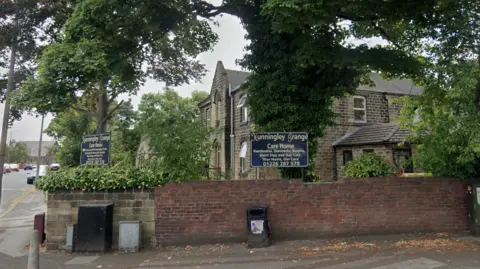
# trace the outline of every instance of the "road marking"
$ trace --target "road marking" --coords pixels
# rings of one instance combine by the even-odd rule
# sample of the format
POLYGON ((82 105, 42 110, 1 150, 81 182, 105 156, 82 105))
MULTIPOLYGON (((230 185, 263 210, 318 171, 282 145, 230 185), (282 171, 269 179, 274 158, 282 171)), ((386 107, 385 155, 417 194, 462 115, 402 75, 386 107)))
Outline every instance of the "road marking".
POLYGON ((399 262, 383 266, 372 268, 375 269, 431 269, 439 267, 446 266, 446 264, 433 260, 425 258, 421 258, 415 259, 402 262, 399 262))
POLYGON ((1 219, 7 214, 13 210, 15 206, 21 202, 24 198, 30 194, 35 192, 36 190, 37 189, 33 188, 25 191, 18 197, 13 201, 9 204, 6 211, 0 215, 0 219, 1 219))

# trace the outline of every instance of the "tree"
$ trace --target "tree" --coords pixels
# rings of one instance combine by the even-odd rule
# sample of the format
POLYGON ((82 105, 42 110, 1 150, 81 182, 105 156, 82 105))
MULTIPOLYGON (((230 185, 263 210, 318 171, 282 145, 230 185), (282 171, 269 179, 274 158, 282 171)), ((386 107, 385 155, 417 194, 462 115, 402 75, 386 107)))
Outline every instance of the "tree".
POLYGON ((133 109, 133 107, 130 101, 121 106, 112 120, 110 129, 112 136, 112 147, 111 149, 112 165, 121 165, 130 167, 135 165, 136 155, 140 144, 141 136, 141 130, 137 127, 138 123, 139 113, 133 109))
POLYGON ((209 95, 208 92, 204 91, 196 90, 192 92, 191 97, 194 102, 199 103, 203 101, 208 98, 209 95))
MULTIPOLYGON (((70 1, 64 0, 24 0, 20 1, 6 0, 0 2, 0 36, 2 36, 0 43, 0 68, 9 68, 9 58, 12 45, 16 45, 16 57, 14 73, 14 89, 19 88, 23 81, 34 72, 36 65, 36 61, 46 44, 55 41, 66 18, 71 11, 70 1)), ((0 72, 0 98, 3 102, 7 86, 7 73, 0 72)), ((13 107, 11 110, 11 120, 20 119, 22 111, 13 107)))
POLYGON ((199 110, 196 102, 189 98, 182 98, 174 91, 170 89, 166 89, 162 94, 145 94, 142 98, 139 108, 140 117, 139 124, 143 134, 148 136, 153 153, 156 167, 165 173, 165 177, 170 181, 196 180, 207 174, 205 169, 209 160, 211 147, 208 142, 208 131, 199 116, 199 110))
MULTIPOLYGON (((322 136, 326 127, 333 124, 334 115, 331 110, 333 100, 354 92, 361 83, 371 83, 367 77, 371 71, 380 71, 386 76, 408 76, 414 78, 421 77, 427 72, 424 57, 425 53, 440 55, 464 55, 466 51, 452 53, 460 43, 473 44, 471 34, 475 32, 471 24, 475 17, 476 1, 403 1, 363 0, 350 2, 340 1, 291 1, 275 0, 245 1, 231 0, 218 7, 207 4, 202 4, 204 16, 226 13, 239 17, 247 31, 247 53, 240 63, 244 68, 253 72, 245 86, 249 92, 248 99, 251 110, 251 117, 260 129, 270 131, 309 131, 309 151, 312 162, 315 158, 317 138, 322 136), (383 46, 354 45, 348 41, 354 38, 380 38, 389 43, 383 46)), ((284 174, 290 177, 300 175, 300 170, 283 169, 284 174)))
POLYGON ((39 62, 36 74, 22 85, 22 90, 16 97, 16 103, 28 110, 35 110, 39 113, 53 112, 58 113, 70 107, 95 118, 97 122, 97 132, 105 132, 108 121, 123 102, 114 103, 119 94, 135 94, 146 78, 150 77, 165 82, 169 85, 178 85, 193 79, 198 79, 204 72, 204 66, 194 59, 199 53, 209 50, 215 42, 217 38, 210 28, 206 20, 199 20, 188 1, 129 1, 116 0, 110 1, 84 0, 76 2, 73 13, 66 22, 61 40, 45 49, 39 62), (86 110, 77 106, 78 99, 87 96, 96 99, 94 110, 86 110), (145 64, 149 65, 146 70, 142 68, 145 64))
POLYGON ((480 136, 478 132, 480 128, 480 120, 476 108, 472 102, 472 98, 475 94, 480 75, 480 66, 476 61, 472 60, 454 64, 442 65, 436 65, 431 68, 433 72, 420 82, 424 89, 422 95, 415 98, 401 98, 403 106, 399 120, 405 128, 411 130, 412 134, 407 141, 415 144, 417 151, 414 160, 415 164, 426 172, 430 172, 434 175, 441 176, 456 177, 464 179, 477 179, 480 175, 480 136))
POLYGON ((26 144, 21 142, 17 142, 13 140, 12 140, 7 149, 8 157, 7 162, 10 163, 18 163, 27 161, 27 160, 29 156, 28 148, 26 144))

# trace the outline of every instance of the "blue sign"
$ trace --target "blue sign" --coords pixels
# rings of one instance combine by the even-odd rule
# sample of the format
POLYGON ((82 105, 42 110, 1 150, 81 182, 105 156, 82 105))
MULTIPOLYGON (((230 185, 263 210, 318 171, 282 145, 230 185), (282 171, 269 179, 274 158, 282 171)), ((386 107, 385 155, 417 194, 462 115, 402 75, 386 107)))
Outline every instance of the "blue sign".
POLYGON ((110 165, 110 147, 111 137, 110 133, 105 133, 103 134, 84 135, 82 138, 80 164, 95 165, 110 165))
POLYGON ((252 133, 250 134, 252 149, 251 167, 308 167, 308 133, 302 132, 278 132, 274 133, 268 132, 270 133, 252 133))

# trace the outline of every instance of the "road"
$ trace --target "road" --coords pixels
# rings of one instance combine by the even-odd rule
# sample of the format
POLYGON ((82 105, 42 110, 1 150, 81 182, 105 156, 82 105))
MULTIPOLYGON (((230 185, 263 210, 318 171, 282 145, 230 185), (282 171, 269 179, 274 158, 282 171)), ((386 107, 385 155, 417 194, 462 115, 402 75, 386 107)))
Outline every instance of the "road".
POLYGON ((5 174, 3 179, 2 194, 2 201, 0 207, 0 253, 12 257, 21 257, 27 254, 25 247, 29 242, 29 237, 33 229, 33 222, 35 214, 46 211, 46 207, 44 201, 44 196, 42 192, 35 190, 34 186, 26 183, 27 172, 22 171, 5 174))

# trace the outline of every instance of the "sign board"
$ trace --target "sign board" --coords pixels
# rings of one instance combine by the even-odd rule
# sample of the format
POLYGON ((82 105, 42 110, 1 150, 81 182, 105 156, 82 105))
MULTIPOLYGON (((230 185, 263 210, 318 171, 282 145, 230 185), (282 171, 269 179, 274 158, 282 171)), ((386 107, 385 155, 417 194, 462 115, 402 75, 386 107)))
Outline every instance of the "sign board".
POLYGON ((95 165, 110 165, 110 157, 111 137, 110 133, 105 133, 103 134, 84 135, 82 138, 80 164, 95 165))
POLYGON ((270 133, 251 133, 250 135, 252 146, 252 150, 251 167, 308 167, 308 133, 302 132, 280 132, 274 133, 268 132, 270 133))

